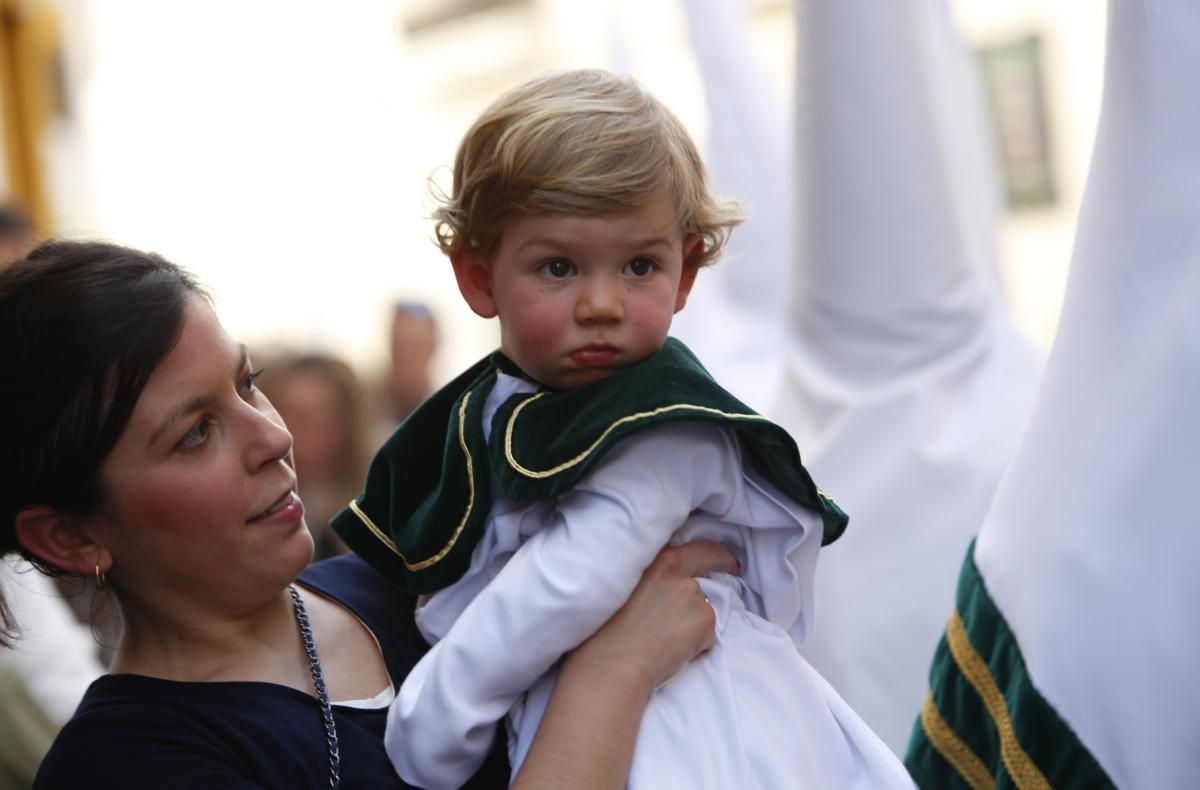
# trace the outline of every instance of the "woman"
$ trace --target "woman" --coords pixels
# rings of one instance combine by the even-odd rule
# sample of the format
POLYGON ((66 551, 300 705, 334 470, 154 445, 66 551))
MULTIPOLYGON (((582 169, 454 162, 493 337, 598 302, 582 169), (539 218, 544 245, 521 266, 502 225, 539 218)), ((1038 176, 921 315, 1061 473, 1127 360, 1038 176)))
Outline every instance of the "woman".
MULTIPOLYGON (((399 787, 382 747, 385 707, 393 691, 426 648, 412 622, 413 600, 349 556, 305 568, 314 550, 297 495, 290 436, 261 392, 245 349, 224 333, 201 288, 187 273, 158 257, 111 245, 52 242, 0 275, 0 431, 0 555, 17 549, 49 571, 91 577, 117 599, 125 625, 110 674, 95 682, 42 765, 36 787, 328 787, 399 787)), ((567 659, 550 709, 516 787, 618 787, 623 785, 642 708, 653 688, 712 641, 713 615, 691 577, 715 570, 736 571, 733 557, 716 546, 699 544, 671 550, 652 565, 625 609, 567 659)), ((509 774, 499 743, 472 781, 474 787, 505 787, 509 774)))

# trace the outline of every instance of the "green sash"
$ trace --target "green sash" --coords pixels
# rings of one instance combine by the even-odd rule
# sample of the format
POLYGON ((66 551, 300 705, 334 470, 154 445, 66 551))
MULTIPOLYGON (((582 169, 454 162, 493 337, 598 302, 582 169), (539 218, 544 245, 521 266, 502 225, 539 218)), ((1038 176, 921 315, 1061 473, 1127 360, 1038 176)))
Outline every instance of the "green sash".
POLYGON ((423 404, 386 442, 371 463, 363 493, 331 521, 334 529, 347 545, 378 570, 417 593, 433 592, 457 581, 469 566, 471 554, 483 533, 491 503, 493 479, 501 495, 521 503, 555 498, 572 488, 596 467, 614 444, 634 432, 675 421, 707 422, 736 429, 748 463, 790 498, 822 515, 824 544, 834 541, 846 527, 847 516, 812 482, 791 436, 722 389, 683 344, 670 338, 661 350, 645 361, 575 390, 515 394, 506 400, 493 417, 491 443, 483 441, 482 411, 499 371, 520 373, 498 352, 473 366, 423 404))
POLYGON ((1014 636, 989 594, 973 558, 973 541, 962 568, 957 591, 957 605, 935 654, 930 674, 930 690, 908 746, 905 763, 920 788, 1017 788, 1033 790, 1116 787, 1070 727, 1033 684, 1014 636))

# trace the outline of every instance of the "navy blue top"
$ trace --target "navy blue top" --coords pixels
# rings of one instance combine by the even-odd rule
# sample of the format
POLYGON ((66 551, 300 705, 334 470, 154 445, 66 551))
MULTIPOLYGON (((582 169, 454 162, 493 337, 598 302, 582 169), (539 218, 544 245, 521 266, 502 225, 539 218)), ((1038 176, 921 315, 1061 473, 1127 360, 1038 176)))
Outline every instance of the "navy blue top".
MULTIPOLYGON (((278 788, 282 790, 329 787, 328 753, 316 698, 291 688, 266 682, 180 682, 128 674, 102 676, 90 686, 72 719, 65 725, 39 769, 34 790, 130 788, 278 788)), ((428 647, 413 622, 414 598, 374 572, 356 556, 348 555, 313 565, 301 575, 302 583, 343 604, 363 621, 378 640, 391 680, 397 688, 428 647)), ((340 747, 342 788, 407 788, 396 776, 382 746, 387 711, 333 707, 340 747)), ((500 737, 486 762, 467 788, 507 788, 509 771, 500 737)))

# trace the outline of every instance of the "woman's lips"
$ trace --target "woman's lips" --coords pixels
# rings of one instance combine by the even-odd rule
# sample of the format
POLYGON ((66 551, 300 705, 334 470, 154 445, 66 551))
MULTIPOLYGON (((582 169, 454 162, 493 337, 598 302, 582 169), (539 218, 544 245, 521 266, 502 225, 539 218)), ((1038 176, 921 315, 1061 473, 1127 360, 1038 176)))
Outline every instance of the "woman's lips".
POLYGON ((303 504, 293 489, 288 492, 269 508, 265 511, 250 519, 249 523, 256 524, 276 524, 291 523, 301 518, 304 512, 303 504))
POLYGON ((609 366, 617 359, 618 350, 615 346, 603 345, 591 345, 578 349, 570 354, 571 361, 582 367, 609 366))

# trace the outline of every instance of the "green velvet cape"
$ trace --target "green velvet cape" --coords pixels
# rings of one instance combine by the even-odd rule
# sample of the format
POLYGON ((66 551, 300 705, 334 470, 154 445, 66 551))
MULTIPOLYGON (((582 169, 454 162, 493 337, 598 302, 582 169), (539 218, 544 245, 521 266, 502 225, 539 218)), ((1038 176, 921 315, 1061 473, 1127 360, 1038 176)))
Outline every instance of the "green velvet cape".
POLYGON ((802 463, 795 443, 783 429, 751 410, 718 385, 684 344, 669 338, 662 349, 645 361, 575 390, 514 394, 503 403, 492 420, 491 443, 484 440, 481 413, 499 371, 522 375, 499 351, 476 364, 430 398, 399 427, 378 452, 369 469, 363 492, 334 518, 331 525, 346 544, 379 571, 416 593, 430 593, 454 583, 467 570, 474 547, 484 533, 495 479, 500 494, 519 503, 555 498, 572 488, 602 461, 610 447, 628 435, 658 425, 682 420, 723 425, 737 430, 746 461, 790 498, 822 515, 824 544, 838 538, 848 522, 845 513, 816 486, 802 463))

